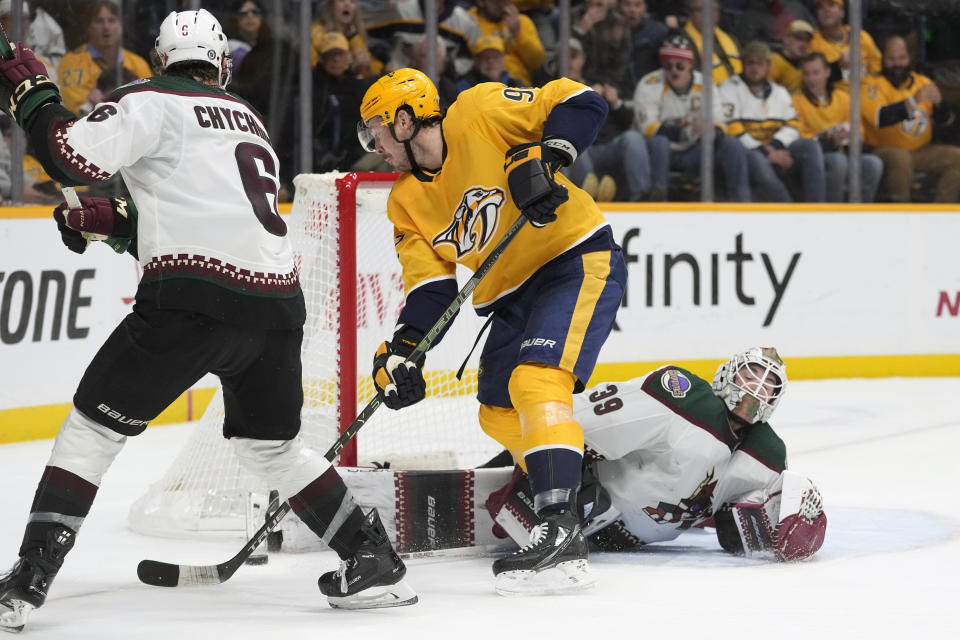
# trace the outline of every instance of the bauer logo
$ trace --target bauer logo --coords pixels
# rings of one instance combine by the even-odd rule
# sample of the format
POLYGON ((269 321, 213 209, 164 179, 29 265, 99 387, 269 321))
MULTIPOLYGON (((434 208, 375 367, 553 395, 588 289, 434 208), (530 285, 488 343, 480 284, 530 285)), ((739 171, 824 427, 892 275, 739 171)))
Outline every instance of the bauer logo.
POLYGON ((455 212, 452 223, 432 240, 433 247, 437 247, 442 244, 451 244, 460 258, 473 250, 480 254, 493 237, 499 220, 500 208, 505 199, 504 191, 498 187, 488 188, 480 186, 474 186, 466 190, 455 212))
POLYGON ((556 346, 556 341, 554 340, 542 338, 529 338, 521 342, 521 350, 529 347, 542 346, 552 349, 556 346))
POLYGON ((661 386, 675 398, 684 398, 687 394, 691 387, 690 380, 676 369, 671 369, 662 374, 661 379, 661 386))

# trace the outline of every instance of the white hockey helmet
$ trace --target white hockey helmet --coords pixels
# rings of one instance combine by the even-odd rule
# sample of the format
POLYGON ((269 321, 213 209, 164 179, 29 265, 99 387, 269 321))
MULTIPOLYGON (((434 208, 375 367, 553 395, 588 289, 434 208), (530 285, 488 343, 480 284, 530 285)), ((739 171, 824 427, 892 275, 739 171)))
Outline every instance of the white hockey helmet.
POLYGON ((228 41, 218 20, 206 9, 194 11, 171 12, 162 22, 155 45, 163 69, 167 69, 172 64, 185 61, 207 62, 219 70, 219 86, 224 89, 230 81, 232 66, 228 41))
POLYGON ((711 386, 715 394, 724 400, 728 408, 732 413, 750 424, 767 421, 779 403, 787 384, 785 365, 774 348, 753 347, 738 353, 718 368, 711 386))

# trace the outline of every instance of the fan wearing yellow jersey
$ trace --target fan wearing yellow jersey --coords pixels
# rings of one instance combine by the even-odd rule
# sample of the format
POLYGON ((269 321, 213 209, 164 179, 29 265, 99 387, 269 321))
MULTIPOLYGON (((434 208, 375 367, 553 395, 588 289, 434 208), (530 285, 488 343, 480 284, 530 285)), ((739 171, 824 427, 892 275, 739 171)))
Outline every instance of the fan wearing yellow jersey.
MULTIPOLYGON (((829 79, 830 69, 822 52, 812 52, 802 59, 800 66, 802 73, 802 90, 792 96, 800 123, 799 130, 802 137, 816 139, 820 144, 823 154, 826 176, 827 202, 843 202, 848 180, 848 151, 850 135, 850 95, 845 91, 835 88, 829 79)), ((874 202, 884 163, 875 155, 864 152, 861 156, 861 202, 874 202)))
POLYGON ((783 47, 781 51, 774 52, 769 77, 770 81, 785 87, 789 92, 794 93, 800 90, 802 82, 802 73, 800 69, 801 60, 810 52, 810 44, 814 31, 811 24, 803 20, 795 20, 787 27, 783 40, 783 47))
MULTIPOLYGON (((851 68, 850 35, 850 26, 843 23, 844 17, 843 0, 816 0, 816 13, 818 29, 814 34, 810 46, 811 50, 822 52, 832 69, 832 78, 840 89, 849 90, 849 76, 851 68)), ((879 73, 881 65, 881 54, 869 33, 861 29, 860 36, 861 59, 865 67, 865 73, 879 73)))
POLYGON ((497 591, 505 595, 575 591, 595 583, 587 565, 587 547, 574 506, 583 453, 583 431, 572 415, 573 393, 582 391, 614 322, 626 281, 625 263, 608 224, 593 199, 556 170, 571 164, 593 141, 607 114, 606 102, 592 89, 564 77, 537 88, 511 88, 499 83, 484 83, 463 91, 441 120, 436 88, 426 76, 415 69, 399 69, 374 83, 363 98, 358 132, 362 143, 404 173, 395 183, 387 204, 407 297, 394 336, 380 347, 374 359, 374 380, 388 408, 403 408, 426 396, 421 364, 404 361, 457 294, 456 264, 476 270, 520 214, 530 220, 474 290, 473 305, 480 315, 492 315, 491 329, 481 355, 478 378, 479 422, 486 433, 503 444, 530 475, 534 506, 542 518, 527 547, 494 563, 497 591))
POLYGON ((713 7, 714 41, 714 52, 712 60, 713 72, 713 83, 717 86, 729 78, 740 74, 743 70, 740 51, 737 41, 718 26, 720 17, 720 0, 687 0, 687 10, 688 20, 683 30, 693 43, 697 56, 696 68, 700 68, 700 59, 703 48, 700 28, 704 6, 713 7))
POLYGON ((905 39, 894 35, 884 42, 882 74, 865 78, 861 93, 861 104, 865 142, 873 146, 873 150, 884 162, 884 187, 893 202, 910 202, 914 171, 921 171, 939 176, 934 197, 936 202, 957 202, 960 191, 960 147, 942 144, 931 144, 933 121, 943 122, 951 117, 950 111, 943 105, 940 91, 931 79, 912 70, 910 56, 905 39))

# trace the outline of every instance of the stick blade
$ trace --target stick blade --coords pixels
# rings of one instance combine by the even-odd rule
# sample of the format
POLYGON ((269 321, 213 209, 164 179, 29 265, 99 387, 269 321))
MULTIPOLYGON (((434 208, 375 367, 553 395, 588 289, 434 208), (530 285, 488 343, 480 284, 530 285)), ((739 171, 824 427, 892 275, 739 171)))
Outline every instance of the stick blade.
POLYGON ((180 573, 178 565, 151 560, 142 560, 137 567, 137 574, 140 581, 146 584, 154 586, 173 587, 178 586, 180 573))

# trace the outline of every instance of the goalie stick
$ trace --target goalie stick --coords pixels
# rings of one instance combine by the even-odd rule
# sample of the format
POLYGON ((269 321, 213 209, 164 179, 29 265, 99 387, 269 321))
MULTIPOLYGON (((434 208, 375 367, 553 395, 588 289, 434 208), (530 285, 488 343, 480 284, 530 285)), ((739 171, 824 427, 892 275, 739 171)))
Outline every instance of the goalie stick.
MULTIPOLYGON (((0 57, 7 60, 12 60, 14 57, 14 47, 2 25, 0 25, 0 57)), ((68 205, 72 209, 83 208, 74 188, 60 185, 61 190, 68 205)))
MULTIPOLYGON (((267 517, 265 523, 242 548, 237 554, 225 562, 215 565, 181 565, 152 560, 144 560, 139 563, 137 573, 140 581, 149 585, 171 587, 197 585, 213 585, 222 583, 229 579, 269 534, 272 529, 288 514, 292 507, 285 500, 279 508, 267 517)), ((437 337, 454 318, 465 301, 525 224, 527 218, 521 214, 436 322, 406 359, 407 362, 414 362, 431 347, 437 337)), ((382 397, 378 393, 365 407, 325 454, 325 458, 332 463, 339 453, 382 404, 382 397)))

